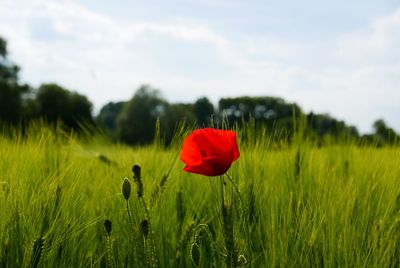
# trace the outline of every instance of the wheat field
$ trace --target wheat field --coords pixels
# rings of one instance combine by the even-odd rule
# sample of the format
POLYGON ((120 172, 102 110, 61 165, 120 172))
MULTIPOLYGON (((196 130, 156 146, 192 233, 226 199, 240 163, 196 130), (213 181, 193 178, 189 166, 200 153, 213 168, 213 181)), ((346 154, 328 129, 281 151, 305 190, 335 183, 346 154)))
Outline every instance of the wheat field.
POLYGON ((238 131, 240 156, 228 172, 238 189, 225 176, 212 178, 182 172, 183 165, 179 160, 180 145, 186 132, 178 132, 172 144, 166 148, 157 143, 142 147, 131 147, 111 143, 97 135, 81 137, 50 128, 38 127, 23 135, 17 133, 0 136, 0 267, 224 267, 228 266, 259 267, 400 267, 400 149, 396 147, 357 146, 351 143, 319 146, 300 138, 290 142, 273 142, 265 135, 244 139, 245 132, 238 131), (138 183, 133 179, 132 168, 134 164, 141 165, 143 196, 138 198, 138 183), (131 189, 129 197, 121 189, 125 177, 131 189), (224 206, 218 201, 222 187, 226 197, 224 206), (226 260, 234 257, 233 263, 226 260))

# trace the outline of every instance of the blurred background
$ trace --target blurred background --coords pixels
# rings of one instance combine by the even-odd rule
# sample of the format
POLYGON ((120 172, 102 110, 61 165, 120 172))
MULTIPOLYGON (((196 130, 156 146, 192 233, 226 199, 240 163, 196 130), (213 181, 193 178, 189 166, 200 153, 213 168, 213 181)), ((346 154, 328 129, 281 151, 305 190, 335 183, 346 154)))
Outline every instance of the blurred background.
POLYGON ((143 144, 153 140, 155 123, 158 117, 166 140, 170 140, 182 119, 189 125, 205 126, 224 117, 233 125, 253 119, 256 124, 272 129, 290 132, 293 128, 293 118, 305 119, 312 136, 322 139, 327 136, 339 139, 344 136, 379 144, 392 143, 397 139, 400 128, 400 5, 397 0, 331 1, 304 0, 260 1, 192 0, 158 1, 30 0, 0 0, 0 124, 4 126, 25 124, 40 119, 50 123, 62 121, 68 129, 80 130, 82 123, 99 126, 113 138, 131 144, 143 144))

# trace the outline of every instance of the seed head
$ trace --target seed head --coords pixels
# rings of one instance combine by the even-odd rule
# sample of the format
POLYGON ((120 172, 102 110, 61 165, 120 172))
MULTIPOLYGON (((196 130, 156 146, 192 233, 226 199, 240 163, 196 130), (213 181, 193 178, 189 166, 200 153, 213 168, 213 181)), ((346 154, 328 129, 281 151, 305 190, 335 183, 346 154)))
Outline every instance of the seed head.
POLYGON ((129 198, 131 193, 131 184, 128 178, 125 178, 122 185, 122 193, 125 199, 128 201, 129 198))
POLYGON ((200 252, 199 247, 197 243, 193 243, 191 246, 190 251, 192 262, 196 265, 194 266, 199 266, 200 262, 200 252))
POLYGON ((112 222, 108 219, 106 220, 105 220, 104 224, 107 235, 110 235, 112 230, 112 222))
POLYGON ((137 184, 137 194, 139 198, 143 197, 144 190, 143 189, 143 185, 141 177, 141 167, 138 165, 134 165, 132 168, 134 182, 137 184))
POLYGON ((244 255, 239 255, 238 258, 237 263, 239 267, 241 267, 247 265, 247 260, 244 255))
POLYGON ((143 188, 143 184, 141 180, 139 181, 138 179, 137 184, 137 194, 139 198, 143 197, 144 190, 143 188))
POLYGON ((134 175, 135 176, 133 176, 135 180, 140 180, 141 178, 141 167, 139 165, 135 165, 132 167, 132 171, 134 175))
POLYGON ((141 231, 144 237, 147 238, 149 231, 149 224, 148 219, 147 221, 146 219, 142 221, 140 225, 141 229, 141 231))

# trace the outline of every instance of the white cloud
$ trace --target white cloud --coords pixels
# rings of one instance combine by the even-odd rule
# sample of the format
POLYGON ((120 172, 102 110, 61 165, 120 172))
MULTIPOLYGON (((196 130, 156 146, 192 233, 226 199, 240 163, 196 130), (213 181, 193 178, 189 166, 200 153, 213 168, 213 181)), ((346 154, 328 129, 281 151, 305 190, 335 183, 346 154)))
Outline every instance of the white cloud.
MULTIPOLYGON (((363 121, 372 123, 378 117, 393 118, 393 112, 400 114, 400 34, 400 8, 394 12, 383 17, 378 18, 373 21, 367 30, 353 33, 348 33, 338 38, 336 53, 336 63, 335 68, 342 71, 340 77, 336 78, 348 91, 345 96, 353 100, 355 105, 352 112, 349 108, 349 114, 355 118, 354 122, 359 122, 363 121), (387 107, 395 107, 388 111, 387 107), (358 115, 353 114, 355 111, 358 115)), ((400 130, 400 121, 395 122, 391 121, 390 124, 400 130)))
POLYGON ((368 64, 372 63, 379 64, 395 64, 400 62, 400 36, 399 32, 400 28, 400 8, 393 13, 383 17, 378 18, 372 22, 369 28, 364 31, 351 33, 342 35, 338 42, 338 46, 337 55, 341 60, 349 62, 353 64, 368 64))
POLYGON ((137 22, 123 23, 93 12, 71 1, 63 1, 55 2, 42 0, 25 5, 17 1, 8 3, 5 10, 0 11, 2 15, 11 14, 11 10, 23 9, 18 11, 18 16, 3 16, 0 25, 0 29, 11 45, 12 55, 15 60, 24 66, 23 77, 38 84, 45 81, 56 81, 68 86, 80 89, 94 99, 97 105, 103 103, 109 99, 127 98, 136 86, 142 82, 158 82, 159 78, 165 76, 157 65, 157 58, 152 57, 153 51, 145 46, 152 46, 161 38, 177 39, 194 43, 202 43, 209 44, 221 49, 225 44, 225 40, 213 32, 202 26, 178 25, 172 25, 150 22, 137 22), (51 32, 47 36, 38 39, 31 33, 44 30, 35 28, 35 22, 45 19, 51 32), (115 98, 108 93, 111 87, 116 94, 115 98), (55 38, 49 37, 55 34, 55 38))
MULTIPOLYGON (((124 21, 91 11, 71 0, 54 1, 46 0, 36 0, 28 2, 20 0, 7 0, 0 10, 0 31, 9 41, 13 59, 23 67, 23 79, 36 86, 43 82, 57 82, 69 88, 79 90, 90 98, 98 108, 110 100, 128 99, 141 83, 150 83, 160 88, 171 101, 191 101, 200 96, 207 95, 215 101, 222 96, 253 95, 275 95, 300 103, 307 111, 328 112, 358 126, 365 132, 377 117, 394 118, 393 112, 399 113, 400 91, 397 87, 400 83, 400 34, 400 10, 386 16, 374 20, 368 29, 354 33, 345 33, 329 44, 316 44, 258 34, 239 33, 229 38, 202 24, 180 22, 172 24, 154 20, 144 21, 124 21)), ((399 122, 389 121, 400 131, 399 122)))

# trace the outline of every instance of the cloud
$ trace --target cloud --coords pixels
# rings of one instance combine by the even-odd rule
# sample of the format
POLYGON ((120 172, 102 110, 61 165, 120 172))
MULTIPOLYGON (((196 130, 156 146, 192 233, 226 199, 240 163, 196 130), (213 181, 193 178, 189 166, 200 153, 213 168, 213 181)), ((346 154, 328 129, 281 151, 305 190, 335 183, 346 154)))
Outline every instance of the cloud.
POLYGON ((345 34, 340 37, 338 41, 338 48, 336 52, 339 59, 355 65, 370 64, 398 64, 400 61, 400 37, 399 33, 400 25, 400 9, 399 9, 389 15, 378 18, 373 21, 368 29, 364 31, 345 34))
MULTIPOLYGON (((370 116, 369 123, 378 117, 393 118, 393 112, 400 114, 400 91, 398 86, 400 83, 400 34, 400 8, 392 13, 374 20, 366 30, 350 33, 346 33, 338 38, 337 45, 335 52, 336 68, 341 75, 335 79, 341 81, 342 87, 348 89, 346 93, 355 103, 356 110, 360 110, 359 115, 356 119, 358 121, 367 121, 361 118, 370 116), (394 107, 388 110, 387 107, 394 107)), ((398 130, 400 130, 399 120, 389 122, 398 130)))
POLYGON ((396 86, 400 84, 400 36, 395 33, 400 32, 400 9, 386 16, 373 20, 370 26, 361 31, 344 33, 325 42, 300 41, 290 36, 280 37, 263 33, 240 33, 229 37, 201 23, 189 23, 183 19, 176 24, 150 18, 146 21, 124 20, 95 12, 71 0, 52 1, 48 0, 33 0, 28 2, 20 0, 7 0, 0 10, 0 31, 9 42, 13 59, 23 67, 22 78, 36 86, 43 82, 56 82, 87 95, 93 101, 98 109, 109 100, 129 99, 141 83, 149 83, 161 89, 170 101, 191 101, 200 96, 207 95, 214 101, 223 96, 254 95, 276 95, 299 103, 308 111, 327 112, 360 127, 362 131, 368 131, 373 121, 378 117, 389 119, 389 124, 400 130, 399 122, 394 121, 394 113, 400 114, 399 106, 400 94, 396 86))
MULTIPOLYGON (((2 16, 0 29, 11 45, 12 55, 15 60, 24 66, 23 77, 29 81, 33 81, 37 84, 43 81, 54 80, 75 88, 80 88, 85 91, 84 87, 91 88, 96 87, 96 91, 102 91, 103 102, 110 97, 108 92, 109 88, 113 88, 114 92, 122 94, 129 86, 129 96, 135 85, 142 82, 154 82, 145 79, 164 76, 163 72, 168 72, 168 66, 158 66, 163 54, 168 55, 169 47, 163 47, 163 43, 175 40, 186 43, 182 52, 187 54, 182 56, 193 57, 200 52, 190 47, 198 44, 200 50, 210 45, 215 48, 222 50, 226 40, 201 25, 175 25, 152 22, 122 22, 91 11, 71 1, 61 1, 57 2, 36 0, 27 5, 17 1, 8 3, 6 10, 1 10, 2 14, 10 14, 12 10, 23 9, 18 11, 19 16, 2 16), (92 81, 94 76, 103 81, 92 81), (120 92, 113 87, 122 86, 120 92), (129 77, 136 77, 135 81, 129 77), (153 56, 158 54, 159 58, 153 56)), ((98 94, 92 90, 84 93, 94 96, 98 94)), ((178 80, 172 78, 175 74, 168 74, 174 81, 178 80)), ((124 94, 117 97, 128 97, 124 94)), ((176 59, 182 58, 176 55, 176 59)))

